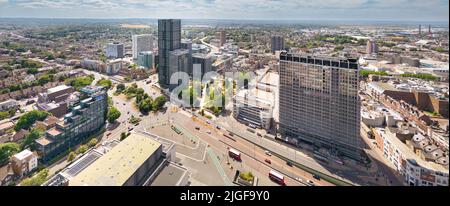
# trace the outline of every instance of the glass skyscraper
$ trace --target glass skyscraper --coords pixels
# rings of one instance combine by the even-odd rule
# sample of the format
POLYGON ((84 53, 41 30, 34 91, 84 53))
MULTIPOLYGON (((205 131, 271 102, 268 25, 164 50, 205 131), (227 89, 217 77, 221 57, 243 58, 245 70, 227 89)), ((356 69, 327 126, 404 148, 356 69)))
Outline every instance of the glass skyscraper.
POLYGON ((169 68, 170 64, 169 59, 170 59, 171 51, 173 51, 181 48, 181 20, 177 19, 159 19, 158 22, 158 56, 159 60, 158 71, 159 82, 162 88, 168 88, 170 84, 171 71, 174 70, 169 68))

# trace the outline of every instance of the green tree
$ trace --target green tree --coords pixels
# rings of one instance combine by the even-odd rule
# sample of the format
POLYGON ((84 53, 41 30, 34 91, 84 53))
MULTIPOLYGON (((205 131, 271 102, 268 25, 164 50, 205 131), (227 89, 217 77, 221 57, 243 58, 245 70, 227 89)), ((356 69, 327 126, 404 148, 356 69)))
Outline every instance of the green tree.
POLYGON ((9 117, 9 112, 3 111, 1 111, 0 114, 0 120, 3 120, 9 117))
POLYGON ((69 153, 67 160, 69 162, 73 161, 76 157, 77 156, 75 152, 73 152, 73 151, 69 153))
POLYGON ((81 77, 66 79, 65 81, 67 85, 73 86, 76 90, 80 90, 82 88, 86 86, 91 85, 94 79, 94 77, 92 76, 84 76, 86 77, 81 77))
POLYGON ((4 164, 2 163, 8 162, 10 157, 20 151, 20 145, 16 143, 10 142, 8 143, 6 143, 0 144, 0 164, 4 164))
POLYGON ((97 145, 98 141, 96 138, 94 138, 90 140, 88 144, 89 147, 93 147, 97 145))
POLYGON ((43 169, 36 175, 34 177, 28 178, 22 181, 23 182, 19 185, 22 186, 41 186, 47 179, 49 171, 48 169, 43 169))
POLYGON ((86 152, 88 150, 88 146, 84 145, 81 145, 76 151, 77 154, 82 154, 86 152))
POLYGON ((126 87, 125 86, 124 84, 118 84, 116 87, 116 92, 120 93, 124 91, 126 87))
POLYGON ((109 123, 113 123, 121 116, 121 112, 116 108, 114 107, 110 107, 108 112, 107 117, 109 123))
POLYGON ((139 103, 138 107, 142 114, 143 113, 145 114, 151 111, 152 109, 152 103, 153 103, 151 98, 148 98, 140 102, 140 105, 139 103))
POLYGON ((46 119, 49 114, 48 112, 44 111, 42 111, 34 110, 27 113, 20 117, 14 128, 16 132, 22 129, 28 129, 37 121, 42 121, 46 119))
POLYGON ((96 84, 97 86, 101 86, 105 87, 109 90, 112 86, 112 81, 110 80, 104 79, 99 80, 96 84))
POLYGON ((30 68, 27 70, 27 74, 37 74, 38 73, 38 69, 36 68, 30 68))
POLYGON ((30 133, 26 136, 24 141, 22 142, 21 146, 22 150, 29 148, 34 149, 35 144, 35 140, 36 140, 41 137, 44 133, 45 132, 41 131, 37 128, 33 128, 30 133))
POLYGON ((152 106, 152 110, 155 111, 159 110, 163 107, 166 102, 166 97, 164 96, 160 96, 156 98, 153 102, 152 106))

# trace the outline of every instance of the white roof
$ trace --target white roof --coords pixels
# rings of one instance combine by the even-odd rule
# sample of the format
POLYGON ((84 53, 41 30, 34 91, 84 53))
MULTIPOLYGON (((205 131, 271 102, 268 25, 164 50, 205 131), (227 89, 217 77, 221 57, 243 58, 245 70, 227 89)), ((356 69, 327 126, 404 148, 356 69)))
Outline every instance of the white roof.
POLYGON ((48 92, 49 93, 53 93, 64 90, 70 88, 69 86, 65 85, 61 85, 53 88, 48 89, 47 93, 48 92))
POLYGON ((25 150, 24 150, 21 152, 14 155, 15 158, 21 160, 23 160, 32 155, 34 154, 29 150, 27 149, 25 150))

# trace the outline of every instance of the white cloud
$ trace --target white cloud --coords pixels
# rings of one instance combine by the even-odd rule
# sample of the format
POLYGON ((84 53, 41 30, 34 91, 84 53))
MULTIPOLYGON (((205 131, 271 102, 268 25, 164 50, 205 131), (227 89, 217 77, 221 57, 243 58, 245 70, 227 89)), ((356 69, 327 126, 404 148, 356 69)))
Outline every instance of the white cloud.
POLYGON ((448 0, 413 0, 18 0, 12 1, 0 0, 0 4, 4 1, 10 8, 2 11, 11 14, 16 10, 23 12, 40 10, 44 13, 51 17, 55 14, 64 14, 64 17, 101 17, 105 18, 112 17, 138 17, 164 18, 166 17, 181 18, 272 18, 307 18, 311 19, 320 18, 353 18, 358 19, 367 17, 376 18, 375 12, 381 18, 392 18, 413 19, 418 17, 414 13, 420 13, 420 18, 437 19, 444 21, 443 17, 448 17, 448 0))

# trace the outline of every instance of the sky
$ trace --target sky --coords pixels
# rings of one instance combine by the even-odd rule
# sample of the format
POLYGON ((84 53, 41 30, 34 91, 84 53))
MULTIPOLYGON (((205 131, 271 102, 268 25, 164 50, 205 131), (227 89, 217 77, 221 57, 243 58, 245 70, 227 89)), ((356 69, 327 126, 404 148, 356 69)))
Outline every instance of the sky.
POLYGON ((0 0, 0 17, 27 17, 50 18, 101 18, 105 19, 114 18, 170 18, 193 19, 246 19, 279 20, 287 19, 294 20, 300 19, 319 20, 378 20, 413 21, 418 22, 425 21, 448 22, 449 16, 449 0, 0 0))

